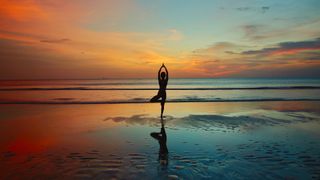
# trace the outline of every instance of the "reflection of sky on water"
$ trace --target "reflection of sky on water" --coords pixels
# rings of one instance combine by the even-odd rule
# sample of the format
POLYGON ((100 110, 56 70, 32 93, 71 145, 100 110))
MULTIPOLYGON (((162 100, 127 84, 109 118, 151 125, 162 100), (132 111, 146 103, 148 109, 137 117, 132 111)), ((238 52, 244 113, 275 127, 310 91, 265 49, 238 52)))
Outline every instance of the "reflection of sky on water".
MULTIPOLYGON (((314 134, 294 123, 283 126, 265 126, 247 131, 218 130, 208 131, 201 129, 193 129, 182 127, 172 128, 166 127, 168 141, 167 144, 169 151, 169 174, 175 174, 181 177, 190 177, 197 178, 214 177, 229 178, 236 174, 237 179, 245 176, 278 178, 289 176, 300 178, 311 177, 317 168, 320 158, 317 156, 320 150, 318 141, 319 135, 314 134), (298 164, 304 161, 306 164, 298 164), (193 163, 198 165, 193 167, 193 163), (184 170, 176 170, 182 168, 184 170)), ((127 147, 133 152, 139 152, 149 157, 153 163, 157 158, 158 145, 154 140, 148 137, 150 132, 159 131, 159 127, 151 127, 145 125, 130 123, 129 127, 120 127, 118 130, 127 143, 127 147)), ((304 125, 314 126, 315 125, 319 128, 319 122, 305 122, 304 125)))
MULTIPOLYGON (((122 91, 114 90, 105 91, 101 90, 79 91, 67 90, 60 90, 58 91, 0 91, 0 101, 17 102, 57 102, 90 102, 94 103, 101 102, 148 102, 150 98, 156 93, 156 90, 141 90, 137 91, 121 90, 122 91)), ((311 89, 307 90, 230 90, 226 91, 222 90, 183 90, 167 90, 168 97, 168 101, 205 101, 238 100, 250 100, 273 99, 319 99, 320 89, 311 89)))
MULTIPOLYGON (((158 85, 156 79, 113 79, 108 80, 88 80, 32 81, 0 81, 0 89, 8 89, 0 92, 0 102, 58 102, 62 103, 71 102, 89 102, 93 103, 102 102, 147 102, 157 91, 158 85), (109 89, 116 88, 128 88, 132 90, 82 90, 80 89, 94 89, 105 88, 109 89), (21 90, 21 88, 38 88, 43 89, 34 91, 28 90, 21 90), (73 88, 73 90, 62 90, 65 88, 73 88), (148 88, 154 88, 154 90, 142 90, 148 88), (60 88, 60 90, 54 90, 51 88, 60 88), (12 89, 19 88, 19 91, 12 89), (133 90, 139 88, 139 90, 133 90)), ((210 101, 233 100, 242 100, 281 99, 320 99, 320 89, 290 89, 292 87, 320 87, 320 79, 248 79, 171 79, 168 88, 182 88, 187 90, 167 90, 168 98, 169 101, 210 101), (267 89, 253 90, 189 90, 195 88, 249 88, 251 87, 258 87, 262 88, 269 87, 285 87, 289 89, 266 90, 267 89)))
MULTIPOLYGON (((250 78, 191 78, 187 79, 173 78, 168 85, 168 88, 214 88, 231 87, 235 88, 244 87, 281 87, 304 86, 320 86, 320 79, 314 78, 315 79, 307 78, 296 79, 292 78, 250 78)), ((158 83, 156 79, 106 79, 102 80, 56 80, 44 81, 38 80, 34 81, 30 80, 26 81, 1 81, 0 85, 2 88, 6 87, 29 88, 50 88, 73 87, 96 88, 158 88, 158 83)))
POLYGON ((0 140, 1 166, 4 172, 11 174, 24 174, 28 177, 32 177, 41 171, 45 174, 54 175, 58 173, 65 177, 84 176, 105 178, 109 177, 128 178, 149 178, 175 176, 183 178, 221 178, 230 179, 248 177, 263 178, 267 177, 271 179, 289 177, 304 178, 319 177, 316 173, 320 166, 319 147, 319 108, 319 102, 269 102, 267 103, 188 103, 166 104, 166 116, 165 124, 169 154, 169 164, 167 169, 162 169, 158 161, 159 144, 151 137, 150 132, 160 132, 159 104, 86 105, 54 105, 50 106, 28 105, 15 105, 1 106, 0 113, 0 140), (52 170, 45 170, 48 166, 52 170))

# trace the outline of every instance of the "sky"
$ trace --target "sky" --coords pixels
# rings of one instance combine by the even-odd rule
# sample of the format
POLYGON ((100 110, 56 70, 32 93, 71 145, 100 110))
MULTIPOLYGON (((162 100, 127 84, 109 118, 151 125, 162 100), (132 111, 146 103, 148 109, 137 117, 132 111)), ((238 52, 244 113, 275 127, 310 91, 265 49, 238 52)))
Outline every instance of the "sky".
POLYGON ((112 78, 152 78, 157 76, 158 69, 163 62, 168 68, 171 77, 178 78, 216 78, 227 77, 231 78, 256 77, 289 78, 320 77, 320 0, 288 0, 284 1, 274 0, 194 0, 80 0, 0 0, 0 79, 89 79, 112 78))

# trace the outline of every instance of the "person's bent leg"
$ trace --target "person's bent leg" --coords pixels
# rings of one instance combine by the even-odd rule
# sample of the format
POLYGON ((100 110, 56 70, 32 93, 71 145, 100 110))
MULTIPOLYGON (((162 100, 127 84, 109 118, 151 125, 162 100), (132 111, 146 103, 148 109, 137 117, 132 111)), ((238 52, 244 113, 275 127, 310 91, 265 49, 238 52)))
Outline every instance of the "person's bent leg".
POLYGON ((158 95, 154 96, 154 97, 150 99, 150 102, 157 102, 159 100, 160 96, 158 95))
POLYGON ((161 133, 153 132, 149 134, 151 135, 151 136, 156 139, 159 140, 159 134, 161 133))

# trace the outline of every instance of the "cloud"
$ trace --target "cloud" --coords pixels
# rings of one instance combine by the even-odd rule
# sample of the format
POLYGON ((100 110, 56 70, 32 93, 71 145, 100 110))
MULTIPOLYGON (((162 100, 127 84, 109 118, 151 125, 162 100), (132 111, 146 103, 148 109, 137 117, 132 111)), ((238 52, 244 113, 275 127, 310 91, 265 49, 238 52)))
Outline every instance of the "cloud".
POLYGON ((225 53, 233 55, 235 54, 239 54, 238 53, 231 51, 225 51, 225 53))
POLYGON ((314 38, 320 36, 319 26, 320 26, 320 18, 306 19, 302 20, 301 18, 292 17, 290 18, 273 18, 272 23, 267 23, 264 21, 240 25, 239 27, 244 34, 244 38, 253 42, 259 41, 259 43, 265 41, 269 41, 276 42, 280 40, 289 40, 297 38, 297 37, 305 39, 314 38))
POLYGON ((169 30, 169 34, 168 39, 174 41, 178 41, 183 39, 183 34, 179 31, 176 29, 169 29, 168 32, 169 30))
POLYGON ((281 66, 280 66, 276 64, 275 65, 263 66, 265 67, 253 69, 255 68, 253 68, 247 69, 249 70, 244 70, 232 76, 233 77, 254 77, 275 78, 280 78, 278 77, 285 78, 311 78, 320 77, 320 73, 319 68, 320 70, 320 64, 316 64, 306 65, 305 64, 295 65, 285 64, 281 66))
POLYGON ((104 0, 100 0, 92 2, 82 1, 35 1, 31 0, 11 1, 7 0, 0 6, 0 54, 2 58, 0 64, 0 77, 4 79, 39 78, 89 78, 112 77, 152 77, 154 64, 159 64, 165 60, 166 63, 174 59, 163 53, 165 48, 163 44, 169 41, 177 41, 183 38, 182 33, 176 29, 158 32, 141 32, 107 29, 103 26, 93 26, 96 24, 100 25, 125 22, 129 15, 144 12, 139 5, 129 0, 120 1, 104 0))
POLYGON ((40 40, 40 42, 47 43, 64 43, 72 41, 71 40, 67 38, 62 38, 64 39, 50 39, 40 40))
POLYGON ((91 61, 90 56, 84 55, 80 52, 68 53, 64 53, 63 50, 69 47, 61 47, 61 49, 56 49, 55 44, 52 45, 32 46, 17 41, 7 40, 0 40, 0 53, 2 58, 0 62, 0 79, 42 79, 46 78, 51 79, 79 78, 84 77, 84 78, 105 77, 107 72, 116 76, 120 77, 122 72, 119 68, 112 66, 100 66, 102 65, 91 61))
POLYGON ((2 17, 8 18, 12 20, 22 22, 26 21, 43 19, 47 17, 47 12, 43 9, 42 9, 40 5, 34 1, 17 1, 3 0, 2 2, 1 0, 0 13, 0 20, 4 20, 4 18, 2 17))
POLYGON ((270 9, 270 7, 266 6, 262 6, 264 7, 261 7, 263 13, 264 13, 270 9))
POLYGON ((266 27, 266 26, 259 24, 252 24, 248 25, 245 25, 241 26, 241 28, 244 32, 245 33, 245 37, 251 39, 256 40, 263 39, 266 37, 261 35, 260 35, 262 31, 264 31, 266 27))
POLYGON ((244 37, 250 40, 257 41, 263 40, 270 37, 271 36, 269 32, 270 32, 270 27, 266 26, 268 25, 258 24, 247 24, 249 25, 244 25, 240 26, 240 27, 244 33, 244 37))
POLYGON ((317 38, 313 40, 294 42, 282 42, 275 45, 275 47, 265 48, 258 50, 251 50, 242 52, 241 54, 246 55, 283 55, 294 54, 302 51, 315 50, 320 50, 320 38, 317 38))
POLYGON ((228 42, 218 42, 206 48, 194 50, 189 58, 191 59, 190 72, 199 72, 202 76, 217 77, 320 77, 319 69, 320 69, 320 45, 320 37, 312 40, 296 41, 290 41, 274 44, 258 50, 252 50, 253 46, 241 45, 228 42))
POLYGON ((242 12, 253 12, 264 13, 268 11, 269 9, 270 11, 270 7, 269 6, 255 7, 247 6, 243 6, 245 7, 239 7, 235 9, 242 12))
POLYGON ((242 26, 242 27, 246 33, 247 34, 252 34, 255 33, 253 34, 257 33, 260 27, 260 25, 246 25, 242 26))
POLYGON ((211 45, 206 48, 197 49, 192 51, 193 54, 198 55, 210 54, 212 55, 214 53, 220 53, 218 52, 225 53, 227 51, 228 51, 241 47, 241 46, 231 42, 217 42, 211 45))
POLYGON ((253 9, 250 7, 239 7, 237 8, 236 9, 236 10, 241 11, 247 11, 253 9))

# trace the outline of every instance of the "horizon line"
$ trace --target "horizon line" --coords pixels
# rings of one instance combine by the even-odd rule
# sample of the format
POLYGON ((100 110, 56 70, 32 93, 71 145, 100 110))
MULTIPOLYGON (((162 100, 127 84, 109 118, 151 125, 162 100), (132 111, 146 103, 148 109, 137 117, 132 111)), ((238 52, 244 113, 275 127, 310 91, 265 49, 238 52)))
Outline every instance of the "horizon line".
MULTIPOLYGON (((119 80, 138 79, 156 79, 153 77, 138 77, 132 78, 128 77, 130 78, 64 78, 44 78, 26 79, 0 79, 0 81, 54 81, 73 80, 119 80)), ((169 78, 172 79, 320 79, 320 77, 176 77, 174 78, 169 78)))

